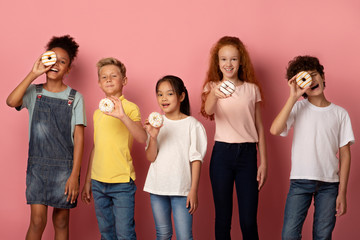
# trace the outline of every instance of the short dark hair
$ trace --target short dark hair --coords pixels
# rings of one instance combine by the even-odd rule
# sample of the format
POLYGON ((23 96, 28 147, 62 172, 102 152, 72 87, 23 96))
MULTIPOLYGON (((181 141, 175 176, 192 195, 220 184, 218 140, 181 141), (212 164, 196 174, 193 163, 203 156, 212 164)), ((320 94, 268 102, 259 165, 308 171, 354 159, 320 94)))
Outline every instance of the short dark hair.
MULTIPOLYGON (((323 79, 324 77, 324 68, 322 64, 321 66, 319 59, 315 57, 306 55, 302 56, 298 56, 289 61, 286 73, 286 77, 288 81, 294 76, 298 73, 302 71, 311 71, 315 70, 320 74, 323 79)), ((307 98, 307 94, 305 92, 302 97, 307 98)), ((325 86, 325 81, 324 83, 324 88, 325 86)))
POLYGON ((185 95, 184 100, 181 102, 180 107, 180 112, 184 114, 189 116, 191 115, 189 99, 188 92, 181 78, 171 75, 167 75, 158 80, 158 81, 156 85, 156 94, 158 91, 159 85, 163 82, 169 82, 178 98, 180 98, 181 95, 184 91, 185 95))
POLYGON ((53 36, 47 44, 46 47, 47 50, 50 50, 57 47, 64 49, 68 54, 70 59, 69 67, 77 55, 79 46, 75 41, 70 35, 65 35, 59 37, 53 36))

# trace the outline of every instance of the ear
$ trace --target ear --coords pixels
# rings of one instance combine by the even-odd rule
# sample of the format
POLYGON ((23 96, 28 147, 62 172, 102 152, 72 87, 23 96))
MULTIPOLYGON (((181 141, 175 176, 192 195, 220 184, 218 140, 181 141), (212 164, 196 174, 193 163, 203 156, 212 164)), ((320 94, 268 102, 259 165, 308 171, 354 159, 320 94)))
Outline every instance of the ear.
POLYGON ((122 85, 125 86, 126 85, 128 81, 127 77, 124 77, 122 80, 122 85))
POLYGON ((183 93, 181 94, 179 99, 181 103, 185 98, 185 92, 181 92, 183 93))

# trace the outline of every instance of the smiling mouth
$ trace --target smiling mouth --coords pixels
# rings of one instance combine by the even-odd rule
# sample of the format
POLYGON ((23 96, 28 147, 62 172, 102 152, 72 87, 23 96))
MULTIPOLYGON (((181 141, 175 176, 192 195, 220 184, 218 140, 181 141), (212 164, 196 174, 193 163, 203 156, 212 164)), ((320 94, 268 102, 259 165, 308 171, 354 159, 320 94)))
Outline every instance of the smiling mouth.
POLYGON ((56 72, 60 71, 58 69, 52 68, 51 67, 50 71, 56 72))
POLYGON ((316 86, 311 87, 311 90, 313 90, 319 87, 319 84, 314 85, 316 86))

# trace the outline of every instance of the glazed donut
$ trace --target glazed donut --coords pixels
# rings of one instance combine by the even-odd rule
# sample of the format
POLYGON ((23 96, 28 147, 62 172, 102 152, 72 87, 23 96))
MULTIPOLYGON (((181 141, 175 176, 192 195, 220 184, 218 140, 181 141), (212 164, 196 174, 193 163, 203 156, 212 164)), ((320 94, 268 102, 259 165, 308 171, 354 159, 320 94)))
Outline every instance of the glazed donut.
POLYGON ((114 107, 114 104, 110 99, 106 98, 105 98, 100 101, 99 106, 100 111, 109 113, 113 111, 114 107))
POLYGON ((235 92, 235 85, 232 81, 228 80, 224 80, 220 86, 220 91, 224 93, 226 95, 230 95, 235 92))
POLYGON ((296 76, 296 81, 298 85, 302 88, 304 88, 311 85, 312 81, 312 77, 311 76, 308 72, 304 71, 299 72, 296 76))
POLYGON ((153 112, 149 115, 148 120, 151 126, 152 126, 156 128, 158 128, 162 126, 163 122, 163 117, 160 113, 156 112, 153 112))
POLYGON ((51 51, 49 51, 45 52, 42 56, 42 63, 46 66, 50 66, 55 64, 57 60, 55 52, 51 51))

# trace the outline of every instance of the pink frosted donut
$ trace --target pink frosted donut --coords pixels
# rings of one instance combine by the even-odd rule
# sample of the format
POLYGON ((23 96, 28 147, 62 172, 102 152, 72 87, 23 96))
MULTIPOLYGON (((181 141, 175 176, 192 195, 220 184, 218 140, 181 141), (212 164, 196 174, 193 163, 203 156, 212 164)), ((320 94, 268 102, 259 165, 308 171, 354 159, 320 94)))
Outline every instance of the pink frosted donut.
POLYGON ((114 108, 114 103, 110 100, 111 99, 105 98, 100 101, 99 106, 100 111, 104 112, 108 112, 108 113, 112 112, 114 108))
POLYGON ((50 66, 55 64, 57 60, 55 52, 52 51, 48 51, 43 54, 41 60, 42 58, 42 63, 46 66, 50 66))
POLYGON ((302 88, 304 88, 311 85, 312 81, 312 77, 311 76, 308 72, 304 71, 299 72, 296 76, 296 81, 298 85, 302 88))
POLYGON ((226 95, 230 95, 235 92, 235 85, 232 81, 228 80, 224 80, 220 86, 220 91, 224 93, 226 95))
POLYGON ((151 125, 156 128, 158 128, 162 126, 163 122, 163 117, 160 113, 156 112, 153 112, 149 115, 148 120, 150 124, 151 125))

